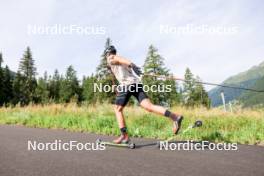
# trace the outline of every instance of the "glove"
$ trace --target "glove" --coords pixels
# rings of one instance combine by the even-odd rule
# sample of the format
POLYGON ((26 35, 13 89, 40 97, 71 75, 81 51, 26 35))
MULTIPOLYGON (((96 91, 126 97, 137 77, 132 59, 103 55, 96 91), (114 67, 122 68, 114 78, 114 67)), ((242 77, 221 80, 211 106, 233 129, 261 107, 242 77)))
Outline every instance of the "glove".
POLYGON ((137 76, 141 76, 143 74, 140 67, 137 66, 133 63, 131 63, 130 66, 131 69, 135 72, 137 76))

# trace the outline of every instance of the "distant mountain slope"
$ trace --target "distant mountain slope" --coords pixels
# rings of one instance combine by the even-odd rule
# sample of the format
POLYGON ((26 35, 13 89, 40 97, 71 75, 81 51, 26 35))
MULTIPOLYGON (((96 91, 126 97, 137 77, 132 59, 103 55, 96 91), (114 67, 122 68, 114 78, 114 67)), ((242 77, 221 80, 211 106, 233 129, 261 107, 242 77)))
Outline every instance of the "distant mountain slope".
MULTIPOLYGON (((244 72, 238 74, 234 76, 232 76, 223 82, 222 84, 235 86, 247 88, 251 88, 255 86, 256 82, 264 77, 264 63, 263 61, 260 65, 256 66, 255 66, 244 72)), ((220 95, 221 91, 224 91, 225 95, 226 101, 227 102, 237 99, 243 94, 244 94, 249 91, 246 91, 237 89, 225 88, 217 87, 209 91, 209 96, 212 102, 212 106, 218 106, 222 104, 222 101, 220 95)), ((263 90, 264 88, 264 87, 262 88, 263 90)))
MULTIPOLYGON (((262 93, 250 92, 247 92, 243 93, 240 97, 240 101, 242 102, 245 107, 258 105, 262 105, 263 107, 264 103, 264 92, 262 93)), ((264 90, 264 77, 260 78, 262 79, 257 80, 252 88, 255 89, 260 90, 264 90)))
POLYGON ((224 82, 224 83, 229 84, 238 84, 245 81, 254 79, 258 79, 264 76, 264 62, 263 62, 257 66, 254 66, 248 70, 244 72, 238 74, 234 76, 232 76, 225 81, 224 82))

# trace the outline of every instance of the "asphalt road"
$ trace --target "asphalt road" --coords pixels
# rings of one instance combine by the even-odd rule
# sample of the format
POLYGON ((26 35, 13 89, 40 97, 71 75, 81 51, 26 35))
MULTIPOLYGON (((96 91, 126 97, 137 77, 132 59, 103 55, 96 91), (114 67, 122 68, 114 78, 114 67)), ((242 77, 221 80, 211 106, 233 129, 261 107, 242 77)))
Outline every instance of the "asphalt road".
POLYGON ((77 175, 98 176, 106 176, 110 175, 117 176, 134 176, 147 175, 152 176, 159 175, 163 176, 170 175, 175 175, 179 176, 184 175, 193 175, 197 176, 202 175, 244 176, 264 176, 264 147, 240 145, 238 147, 238 151, 212 151, 208 150, 202 151, 160 151, 155 145, 151 145, 154 141, 143 139, 134 139, 134 142, 142 146, 133 150, 125 148, 108 147, 103 151, 79 151, 75 150, 71 151, 28 151, 28 141, 47 142, 53 142, 56 140, 60 140, 64 142, 72 141, 76 141, 84 143, 89 142, 94 142, 99 137, 105 140, 110 140, 114 137, 100 136, 94 134, 67 132, 63 130, 37 129, 15 126, 0 125, 0 176, 51 176, 55 175, 62 176, 73 176, 77 175))

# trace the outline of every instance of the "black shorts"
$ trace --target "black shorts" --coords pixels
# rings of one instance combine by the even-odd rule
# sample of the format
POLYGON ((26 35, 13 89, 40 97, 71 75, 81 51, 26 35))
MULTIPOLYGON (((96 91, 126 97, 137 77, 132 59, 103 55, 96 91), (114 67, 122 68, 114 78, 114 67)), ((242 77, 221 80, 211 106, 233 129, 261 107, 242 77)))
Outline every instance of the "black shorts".
POLYGON ((130 85, 125 87, 121 87, 116 91, 118 92, 117 95, 115 102, 116 105, 125 106, 128 102, 131 96, 134 96, 138 101, 140 103, 145 99, 149 98, 148 97, 145 93, 143 89, 143 85, 141 84, 132 84, 130 85))

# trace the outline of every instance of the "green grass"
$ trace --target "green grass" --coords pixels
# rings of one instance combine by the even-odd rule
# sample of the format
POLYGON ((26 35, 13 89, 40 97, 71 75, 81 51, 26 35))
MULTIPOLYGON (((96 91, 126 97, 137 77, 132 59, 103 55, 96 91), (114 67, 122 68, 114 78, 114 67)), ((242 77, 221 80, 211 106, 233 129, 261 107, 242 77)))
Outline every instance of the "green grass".
MULTIPOLYGON (((88 107, 84 106, 78 107, 74 105, 60 105, 38 106, 7 108, 0 108, 0 124, 15 124, 24 125, 30 127, 50 128, 59 129, 64 129, 72 131, 89 132, 100 134, 113 135, 119 135, 119 131, 113 110, 111 105, 92 106, 88 107)), ((214 142, 237 142, 243 144, 259 144, 263 145, 264 141, 264 111, 240 110, 234 113, 224 113, 218 109, 207 110, 202 108, 188 109, 180 107, 174 107, 173 111, 184 113, 185 119, 183 123, 183 128, 185 128, 199 119, 203 121, 203 126, 176 137, 179 140, 206 140, 214 142)), ((161 139, 165 139, 172 136, 172 126, 171 121, 166 118, 148 113, 138 107, 130 107, 125 110, 126 120, 130 135, 134 137, 140 137, 161 139)))

